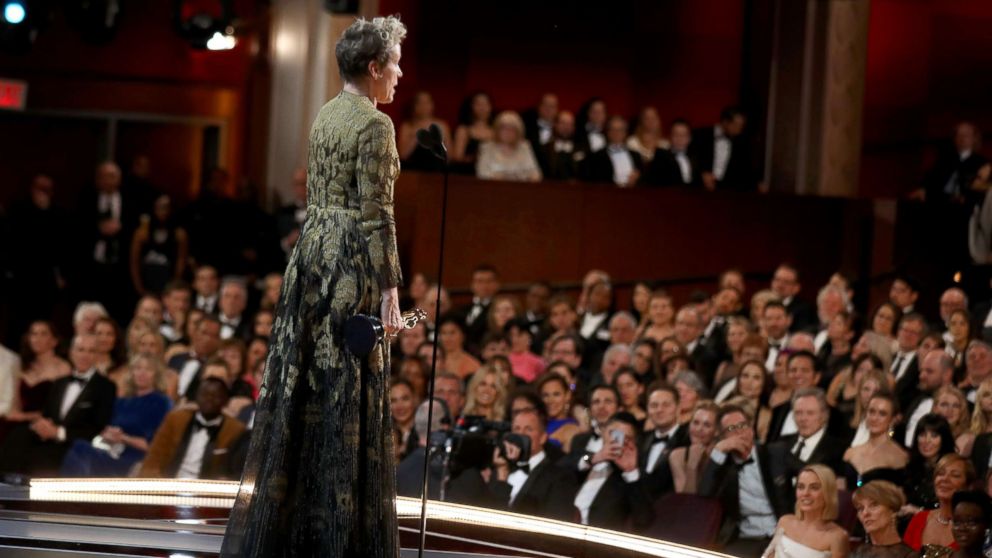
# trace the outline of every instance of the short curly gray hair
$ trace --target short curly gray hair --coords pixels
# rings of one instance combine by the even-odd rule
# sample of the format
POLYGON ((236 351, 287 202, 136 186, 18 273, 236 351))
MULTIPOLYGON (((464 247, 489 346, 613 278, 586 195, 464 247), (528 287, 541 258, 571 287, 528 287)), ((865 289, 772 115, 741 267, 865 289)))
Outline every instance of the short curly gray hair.
POLYGON ((407 30, 404 24, 396 16, 374 17, 371 21, 360 18, 346 29, 336 44, 335 53, 341 78, 347 82, 366 76, 368 72, 368 64, 373 61, 383 67, 388 61, 388 52, 405 38, 407 30))

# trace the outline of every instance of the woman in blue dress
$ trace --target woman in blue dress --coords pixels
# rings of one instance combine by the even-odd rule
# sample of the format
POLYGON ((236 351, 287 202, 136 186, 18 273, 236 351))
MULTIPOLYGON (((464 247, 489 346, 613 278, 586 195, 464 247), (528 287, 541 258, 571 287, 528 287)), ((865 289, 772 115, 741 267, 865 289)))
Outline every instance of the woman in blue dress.
POLYGON ((136 464, 143 459, 153 436, 172 406, 172 402, 165 394, 165 366, 161 361, 150 355, 141 354, 131 359, 128 367, 124 397, 116 399, 111 423, 99 434, 103 442, 95 445, 90 440, 76 440, 64 459, 61 474, 67 477, 103 477, 126 476, 136 464))

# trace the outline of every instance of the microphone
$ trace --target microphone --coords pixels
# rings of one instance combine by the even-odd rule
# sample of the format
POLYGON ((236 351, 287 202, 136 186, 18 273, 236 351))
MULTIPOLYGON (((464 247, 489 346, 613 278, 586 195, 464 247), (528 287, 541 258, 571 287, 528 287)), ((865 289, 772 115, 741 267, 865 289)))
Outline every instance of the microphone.
POLYGON ((447 161, 447 152, 439 126, 433 122, 428 128, 417 130, 416 136, 418 144, 429 151, 438 158, 443 161, 447 161))

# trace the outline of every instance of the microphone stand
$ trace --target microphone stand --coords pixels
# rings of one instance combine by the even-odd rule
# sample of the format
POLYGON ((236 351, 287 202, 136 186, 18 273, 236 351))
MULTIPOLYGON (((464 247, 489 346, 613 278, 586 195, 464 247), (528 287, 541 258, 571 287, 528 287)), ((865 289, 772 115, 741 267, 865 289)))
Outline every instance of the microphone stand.
MULTIPOLYGON (((446 220, 446 212, 448 193, 449 167, 446 149, 441 138, 440 131, 436 124, 432 124, 429 132, 425 130, 419 130, 417 136, 418 144, 427 149, 443 163, 443 182, 440 227, 440 235, 437 277, 437 293, 435 303, 435 322, 441 313, 441 295, 443 272, 446 220)), ((420 537, 417 558, 423 558, 426 538, 426 509, 428 493, 429 469, 431 458, 430 447, 426 453, 424 465, 420 525, 420 537)), ((439 335, 435 333, 433 344, 431 369, 428 385, 428 417, 426 439, 430 441, 434 410, 434 394, 436 370, 436 360, 439 335)), ((442 494, 446 480, 442 478, 442 494)))

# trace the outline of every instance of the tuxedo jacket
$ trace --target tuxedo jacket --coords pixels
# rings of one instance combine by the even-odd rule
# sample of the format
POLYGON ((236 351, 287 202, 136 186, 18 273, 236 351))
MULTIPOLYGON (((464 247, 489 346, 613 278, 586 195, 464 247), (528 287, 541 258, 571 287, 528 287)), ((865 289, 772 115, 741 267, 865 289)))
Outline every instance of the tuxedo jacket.
MULTIPOLYGON (((596 327, 589 337, 582 336, 585 347, 582 358, 583 367, 592 370, 598 370, 602 355, 610 345, 609 322, 612 317, 612 313, 607 311, 606 316, 596 327)), ((579 336, 585 315, 584 314, 579 317, 577 325, 579 329, 579 336)))
MULTIPOLYGON (((396 466, 396 479, 397 495, 418 498, 422 497, 423 484, 424 462, 426 458, 426 447, 418 447, 411 452, 396 466)), ((443 470, 437 464, 435 459, 431 461, 429 472, 428 498, 436 500, 440 499, 440 490, 443 470)))
POLYGON ((555 149, 555 139, 552 140, 536 149, 535 151, 545 179, 558 180, 574 180, 580 178, 580 165, 577 159, 575 150, 569 151, 559 151, 555 149))
MULTIPOLYGON (((722 189, 740 191, 754 191, 757 182, 755 174, 752 170, 748 143, 745 137, 740 135, 731 140, 731 154, 722 180, 718 181, 717 188, 722 189)), ((690 151, 695 159, 699 164, 699 172, 712 172, 714 161, 715 131, 713 125, 700 129, 694 130, 692 134, 692 141, 690 145, 690 151)))
MULTIPOLYGON (((792 409, 792 402, 788 401, 773 408, 766 441, 769 444, 783 438, 789 437, 780 435, 781 430, 785 423, 789 413, 792 409)), ((835 408, 831 407, 829 410, 830 415, 828 420, 827 433, 832 436, 849 442, 853 434, 849 425, 842 414, 835 408)))
POLYGON ((810 454, 807 460, 803 461, 792 454, 792 450, 798 441, 798 434, 792 434, 781 438, 777 441, 767 445, 769 452, 776 458, 785 459, 789 466, 788 469, 791 476, 795 477, 806 464, 823 464, 829 466, 839 478, 844 473, 843 456, 848 446, 844 439, 825 433, 810 454))
POLYGON ((949 197, 944 190, 947 184, 956 173, 955 181, 960 194, 974 202, 982 199, 971 192, 970 186, 979 170, 988 160, 975 150, 966 159, 961 160, 959 154, 953 145, 945 145, 939 152, 933 168, 926 175, 924 180, 926 192, 926 201, 931 202, 947 201, 949 197))
POLYGON ((985 433, 976 437, 973 446, 971 457, 978 479, 984 479, 988 473, 990 456, 992 456, 992 433, 985 433))
POLYGON ((653 517, 653 503, 642 478, 635 482, 625 482, 619 469, 615 467, 595 497, 589 509, 588 522, 590 526, 622 531, 630 530, 636 533, 644 530, 651 524, 653 517))
POLYGON ((899 401, 900 409, 908 409, 914 401, 919 395, 919 372, 920 372, 918 355, 913 351, 910 362, 906 367, 904 374, 895 384, 894 389, 894 393, 899 401))
MULTIPOLYGON (((187 450, 196 411, 189 409, 178 409, 168 414, 153 439, 138 475, 149 478, 174 478, 178 472, 187 450)), ((238 462, 236 456, 241 455, 241 445, 247 443, 248 439, 244 425, 232 418, 222 415, 223 418, 220 429, 213 440, 208 443, 205 450, 199 478, 218 480, 222 479, 235 480, 239 479, 244 462, 238 462)))
MULTIPOLYGON (((738 468, 732 455, 728 455, 723 464, 719 464, 711 458, 706 464, 700 481, 699 494, 704 497, 716 498, 720 501, 723 509, 723 519, 718 536, 718 542, 723 545, 736 539, 739 533, 738 528, 741 519, 738 468)), ((758 463, 766 495, 776 518, 791 512, 789 494, 794 492, 788 470, 788 465, 783 459, 776 459, 764 445, 756 444, 758 463)))
POLYGON ((103 235, 99 230, 99 223, 108 217, 99 211, 99 193, 95 187, 86 190, 82 195, 79 201, 81 224, 87 232, 79 239, 85 242, 85 258, 92 259, 94 247, 97 241, 104 240, 107 244, 107 261, 114 264, 128 261, 131 237, 139 222, 140 212, 131 196, 122 188, 120 192, 121 205, 120 212, 121 229, 115 235, 103 235))
MULTIPOLYGON (((232 338, 237 339, 241 339, 246 341, 250 340, 252 333, 252 325, 249 313, 247 311, 242 313, 241 318, 238 324, 234 329, 234 332, 232 338)), ((222 330, 226 326, 222 325, 222 330)))
POLYGON ((790 328, 791 333, 806 331, 814 333, 818 330, 819 321, 817 317, 817 313, 813 305, 795 295, 786 307, 787 312, 792 318, 792 322, 790 328))
MULTIPOLYGON (((609 154, 609 146, 587 156, 584 162, 585 168, 585 179, 592 182, 609 183, 614 183, 614 167, 609 154)), ((639 173, 643 174, 644 170, 643 160, 638 152, 625 148, 632 160, 633 169, 639 173)))
POLYGON ((55 381, 43 410, 43 416, 51 420, 57 425, 66 428, 66 447, 75 439, 89 440, 98 435, 111 420, 117 391, 116 384, 99 373, 94 373, 64 417, 60 417, 61 406, 65 392, 71 382, 71 377, 64 377, 55 381))
POLYGON ((717 368, 720 362, 727 360, 731 360, 732 356, 726 342, 727 323, 725 317, 713 327, 710 336, 705 336, 701 338, 701 343, 717 356, 717 368))
POLYGON ((527 479, 512 503, 510 503, 511 485, 503 481, 494 480, 489 484, 489 488, 498 507, 517 513, 565 521, 571 521, 575 516, 575 508, 573 503, 578 487, 575 476, 557 466, 547 455, 528 475, 527 479))
POLYGON ((987 342, 992 342, 992 328, 986 328, 984 324, 986 319, 992 308, 992 299, 981 303, 974 307, 971 317, 971 326, 970 331, 973 335, 985 340, 987 342))
POLYGON ((578 483, 584 482, 589 470, 580 471, 578 467, 579 463, 586 452, 586 447, 590 440, 595 435, 591 432, 583 432, 577 434, 572 438, 570 446, 570 451, 558 460, 557 465, 569 471, 575 476, 578 483))
POLYGON ((694 364, 694 371, 698 373, 707 386, 713 386, 717 368, 718 368, 721 360, 718 354, 715 352, 700 339, 689 355, 694 364))
POLYGON ((639 443, 638 466, 641 473, 642 484, 649 493, 652 501, 673 490, 674 486, 671 469, 668 457, 675 448, 689 446, 688 425, 683 423, 676 430, 660 455, 654 469, 651 473, 647 473, 648 458, 653 445, 654 431, 647 432, 643 434, 639 443))
MULTIPOLYGON (((191 401, 196 399, 196 395, 203 372, 203 367, 205 360, 201 359, 201 364, 200 368, 188 385, 186 391, 177 395, 191 401)), ((180 374, 187 362, 194 358, 191 352, 187 352, 178 354, 170 358, 166 365, 180 374)))
POLYGON ((467 323, 474 304, 470 303, 455 310, 455 315, 459 316, 465 328, 466 346, 469 350, 473 350, 479 346, 488 329, 488 315, 492 300, 487 303, 482 305, 482 310, 471 324, 467 323))
POLYGON ((663 149, 657 149, 653 159, 646 169, 642 183, 653 186, 687 186, 700 184, 700 177, 699 164, 693 153, 686 153, 690 166, 690 174, 689 181, 685 181, 675 155, 671 151, 663 149))

